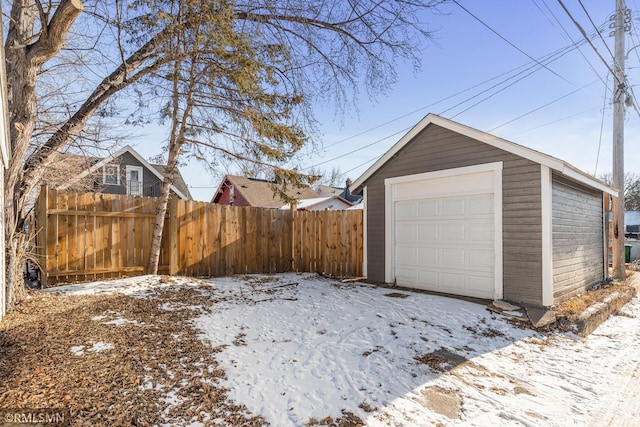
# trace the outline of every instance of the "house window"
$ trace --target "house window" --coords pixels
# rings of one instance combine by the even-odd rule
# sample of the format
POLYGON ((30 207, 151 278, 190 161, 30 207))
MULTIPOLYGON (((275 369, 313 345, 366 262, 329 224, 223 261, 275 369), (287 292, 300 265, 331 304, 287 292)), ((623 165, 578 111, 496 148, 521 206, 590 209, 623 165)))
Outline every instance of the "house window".
POLYGON ((105 165, 103 169, 103 183, 106 185, 120 185, 120 165, 105 165))

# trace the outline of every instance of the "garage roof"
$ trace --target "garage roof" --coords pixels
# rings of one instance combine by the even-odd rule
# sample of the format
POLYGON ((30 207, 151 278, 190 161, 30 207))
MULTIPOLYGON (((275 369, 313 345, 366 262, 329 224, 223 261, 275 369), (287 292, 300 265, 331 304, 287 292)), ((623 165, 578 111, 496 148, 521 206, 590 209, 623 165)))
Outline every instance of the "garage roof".
POLYGON ((432 123, 436 125, 519 156, 548 167, 574 180, 617 197, 619 191, 609 186, 605 183, 586 173, 564 161, 487 133, 430 113, 410 130, 379 159, 360 176, 349 189, 354 192, 360 187, 379 169, 415 137, 432 123))

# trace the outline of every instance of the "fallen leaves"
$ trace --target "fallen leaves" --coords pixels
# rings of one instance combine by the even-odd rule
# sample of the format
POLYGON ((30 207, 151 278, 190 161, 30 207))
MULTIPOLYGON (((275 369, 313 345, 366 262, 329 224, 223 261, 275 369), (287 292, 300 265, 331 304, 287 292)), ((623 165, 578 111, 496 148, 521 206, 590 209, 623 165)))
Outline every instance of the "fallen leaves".
POLYGON ((205 425, 265 425, 264 419, 250 415, 245 408, 228 401, 227 392, 219 383, 225 372, 218 367, 215 355, 219 348, 213 349, 199 340, 190 320, 212 305, 213 297, 204 289, 181 288, 165 288, 152 291, 145 298, 117 295, 67 297, 34 293, 5 318, 0 327, 0 408, 69 407, 72 426, 97 425, 111 426, 128 425, 148 426, 162 424, 181 425, 197 421, 205 425), (82 354, 74 355, 71 348, 83 349, 82 354))

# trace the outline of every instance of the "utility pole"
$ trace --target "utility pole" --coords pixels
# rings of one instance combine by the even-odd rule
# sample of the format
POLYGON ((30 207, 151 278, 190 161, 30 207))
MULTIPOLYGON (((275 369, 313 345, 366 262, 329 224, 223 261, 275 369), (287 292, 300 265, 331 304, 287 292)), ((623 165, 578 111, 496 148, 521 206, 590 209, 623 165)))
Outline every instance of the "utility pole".
POLYGON ((616 0, 615 23, 614 32, 615 36, 614 80, 613 103, 613 155, 612 186, 620 191, 619 197, 613 197, 612 210, 613 221, 612 240, 612 255, 613 277, 619 280, 625 279, 624 216, 624 127, 626 94, 627 90, 624 71, 625 49, 625 28, 626 6, 624 0, 616 0))

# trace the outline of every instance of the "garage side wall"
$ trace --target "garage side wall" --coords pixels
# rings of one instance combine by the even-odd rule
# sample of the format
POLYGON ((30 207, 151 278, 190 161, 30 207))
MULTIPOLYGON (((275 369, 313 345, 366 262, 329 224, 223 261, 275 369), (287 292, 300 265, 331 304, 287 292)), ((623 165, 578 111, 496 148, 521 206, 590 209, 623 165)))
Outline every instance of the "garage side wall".
POLYGON ((367 180, 367 276, 370 281, 385 282, 385 179, 402 176, 501 161, 503 162, 503 268, 504 298, 511 301, 542 305, 541 175, 540 165, 536 163, 436 125, 431 124, 367 180))
POLYGON ((553 304, 559 303, 585 290, 589 287, 602 281, 604 276, 603 212, 603 198, 601 192, 590 190, 561 176, 552 175, 552 236, 553 258, 553 304))

